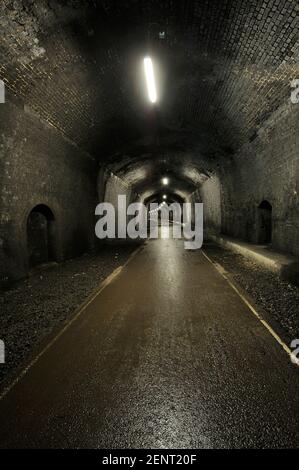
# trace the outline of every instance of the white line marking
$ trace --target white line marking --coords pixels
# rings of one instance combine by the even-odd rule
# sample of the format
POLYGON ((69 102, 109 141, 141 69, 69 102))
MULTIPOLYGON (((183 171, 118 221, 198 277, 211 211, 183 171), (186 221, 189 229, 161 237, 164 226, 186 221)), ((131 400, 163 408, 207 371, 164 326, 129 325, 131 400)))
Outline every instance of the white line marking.
MULTIPOLYGON (((283 349, 287 353, 290 358, 292 358, 292 351, 273 329, 262 317, 250 303, 243 295, 239 290, 230 280, 227 275, 227 273, 223 267, 209 258, 209 257, 202 249, 202 253, 207 260, 211 263, 223 278, 227 281, 230 286, 238 295, 241 299, 255 316, 275 339, 283 349)), ((296 363, 299 367, 299 358, 296 363)))
POLYGON ((144 247, 142 246, 136 249, 129 257, 127 261, 121 266, 117 268, 100 284, 99 289, 95 292, 79 307, 77 311, 74 315, 69 321, 59 332, 31 362, 25 367, 17 378, 7 387, 3 391, 0 396, 0 401, 7 395, 37 362, 56 342, 69 328, 80 316, 86 309, 102 291, 116 279, 122 271, 127 265, 141 250, 144 247))

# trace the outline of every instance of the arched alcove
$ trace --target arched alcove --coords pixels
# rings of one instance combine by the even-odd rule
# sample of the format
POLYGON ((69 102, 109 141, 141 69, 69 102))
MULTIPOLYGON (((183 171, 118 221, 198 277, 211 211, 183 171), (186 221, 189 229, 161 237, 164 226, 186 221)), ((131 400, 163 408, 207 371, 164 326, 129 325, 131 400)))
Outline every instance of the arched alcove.
POLYGON ((27 218, 27 244, 29 267, 33 267, 52 261, 56 260, 55 233, 55 218, 53 213, 48 206, 41 204, 33 208, 27 218))
POLYGON ((270 244, 272 240, 272 206, 267 200, 263 200, 259 206, 258 209, 258 243, 263 244, 270 244))

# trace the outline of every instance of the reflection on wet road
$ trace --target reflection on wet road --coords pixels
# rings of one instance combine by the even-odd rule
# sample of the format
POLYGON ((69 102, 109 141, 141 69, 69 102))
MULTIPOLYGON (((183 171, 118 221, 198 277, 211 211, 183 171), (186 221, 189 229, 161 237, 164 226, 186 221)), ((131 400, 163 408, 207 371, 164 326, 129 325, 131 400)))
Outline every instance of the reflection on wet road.
POLYGON ((0 447, 22 447, 163 448, 268 447, 298 447, 299 438, 298 431, 299 390, 298 371, 278 344, 200 251, 185 251, 181 240, 158 239, 148 242, 112 282, 94 298, 82 313, 44 353, 10 392, 0 401, 0 447))

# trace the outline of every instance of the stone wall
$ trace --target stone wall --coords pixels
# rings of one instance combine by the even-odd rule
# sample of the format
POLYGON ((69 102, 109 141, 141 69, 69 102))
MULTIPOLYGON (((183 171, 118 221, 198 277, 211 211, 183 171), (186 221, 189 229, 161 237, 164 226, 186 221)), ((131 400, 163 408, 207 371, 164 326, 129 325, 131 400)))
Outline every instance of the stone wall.
POLYGON ((215 175, 207 179, 203 184, 200 189, 201 199, 204 205, 204 231, 206 238, 210 234, 220 233, 221 229, 221 187, 219 177, 215 175))
POLYGON ((243 146, 230 164, 226 166, 222 179, 222 230, 224 234, 231 235, 254 243, 258 242, 258 207, 262 201, 268 201, 272 206, 272 246, 276 249, 294 254, 299 255, 299 115, 299 105, 293 105, 290 100, 275 111, 258 132, 255 139, 243 146))
MULTIPOLYGON (((136 195, 128 184, 120 178, 112 173, 111 173, 102 169, 99 171, 98 184, 99 201, 112 204, 114 208, 115 213, 116 229, 116 236, 115 240, 119 239, 118 238, 118 218, 119 214, 118 205, 118 196, 126 196, 126 204, 125 211, 127 211, 128 205, 136 200, 136 195)), ((126 215, 126 222, 127 224, 130 218, 126 215)), ((122 236, 121 238, 126 238, 122 236)))
POLYGON ((0 281, 11 281, 24 277, 28 271, 27 228, 27 218, 32 209, 38 205, 46 205, 55 216, 55 251, 57 260, 63 260, 77 255, 91 248, 94 243, 94 211, 96 203, 96 165, 92 159, 53 127, 43 121, 29 109, 24 107, 12 97, 8 97, 7 103, 0 105, 0 263, 0 281))

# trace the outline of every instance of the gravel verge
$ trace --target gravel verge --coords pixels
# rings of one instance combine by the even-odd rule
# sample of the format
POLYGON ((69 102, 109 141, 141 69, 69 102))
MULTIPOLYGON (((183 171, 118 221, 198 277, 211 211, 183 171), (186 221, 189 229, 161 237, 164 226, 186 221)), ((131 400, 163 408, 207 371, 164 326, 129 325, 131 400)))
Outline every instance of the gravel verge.
POLYGON ((40 343, 59 326, 65 324, 73 313, 113 270, 124 264, 131 254, 138 246, 134 243, 119 245, 103 245, 96 253, 84 255, 57 265, 37 270, 27 279, 19 282, 9 289, 0 293, 0 337, 5 343, 5 349, 6 363, 0 366, 0 384, 8 381, 10 377, 40 343))
POLYGON ((252 261, 239 254, 211 243, 204 246, 204 250, 211 259, 222 265, 236 283, 242 287, 253 299, 255 303, 268 313, 270 318, 274 318, 276 322, 280 325, 290 340, 299 338, 299 288, 294 285, 280 279, 278 275, 260 266, 259 264, 252 261))

